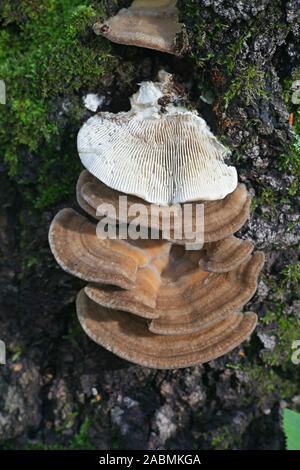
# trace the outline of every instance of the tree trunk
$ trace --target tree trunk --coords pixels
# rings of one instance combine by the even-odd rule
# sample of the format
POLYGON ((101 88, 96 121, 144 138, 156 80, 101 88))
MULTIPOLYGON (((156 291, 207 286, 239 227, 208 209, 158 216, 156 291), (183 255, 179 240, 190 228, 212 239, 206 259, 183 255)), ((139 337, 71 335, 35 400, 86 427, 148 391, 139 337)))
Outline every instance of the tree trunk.
POLYGON ((7 345, 7 364, 0 367, 0 438, 2 447, 132 449, 278 449, 284 446, 280 425, 281 406, 299 406, 300 367, 291 362, 292 342, 300 338, 299 295, 300 266, 298 246, 299 242, 300 106, 296 104, 292 84, 300 78, 300 1, 254 0, 191 0, 178 2, 181 20, 185 23, 189 47, 183 59, 149 50, 111 44, 94 34, 91 27, 96 16, 112 14, 129 2, 82 2, 90 7, 80 7, 80 2, 59 2, 67 5, 62 24, 54 22, 48 37, 42 35, 51 18, 46 6, 40 9, 38 1, 29 14, 22 1, 17 9, 12 0, 0 9, 2 30, 15 38, 15 53, 23 52, 16 64, 0 39, 0 78, 4 77, 7 87, 7 105, 0 105, 1 192, 0 197, 0 337, 7 345), (130 108, 128 99, 141 80, 153 79, 162 66, 188 86, 191 103, 207 121, 214 133, 233 150, 231 161, 237 168, 240 179, 254 196, 251 218, 239 235, 251 240, 266 253, 267 260, 257 293, 246 308, 258 313, 259 324, 250 341, 226 356, 201 366, 171 371, 160 371, 139 367, 122 360, 98 346, 86 337, 77 322, 74 299, 82 284, 61 270, 50 253, 47 237, 50 221, 60 208, 75 205, 75 185, 80 169, 75 143, 78 128, 92 114, 84 108, 82 97, 89 91, 103 96, 103 109, 116 112, 130 108))

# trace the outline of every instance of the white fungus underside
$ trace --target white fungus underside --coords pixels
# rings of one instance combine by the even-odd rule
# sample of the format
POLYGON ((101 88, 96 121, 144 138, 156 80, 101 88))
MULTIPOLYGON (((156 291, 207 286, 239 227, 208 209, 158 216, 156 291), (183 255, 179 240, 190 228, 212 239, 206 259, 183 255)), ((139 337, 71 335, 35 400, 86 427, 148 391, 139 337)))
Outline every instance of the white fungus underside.
POLYGON ((78 149, 81 160, 88 171, 108 186, 122 192, 138 196, 152 203, 165 205, 198 200, 219 200, 234 191, 237 185, 237 173, 235 167, 224 164, 224 156, 228 153, 224 146, 214 137, 203 119, 193 113, 188 112, 144 119, 131 112, 117 114, 101 113, 89 119, 83 126, 78 135, 78 149))

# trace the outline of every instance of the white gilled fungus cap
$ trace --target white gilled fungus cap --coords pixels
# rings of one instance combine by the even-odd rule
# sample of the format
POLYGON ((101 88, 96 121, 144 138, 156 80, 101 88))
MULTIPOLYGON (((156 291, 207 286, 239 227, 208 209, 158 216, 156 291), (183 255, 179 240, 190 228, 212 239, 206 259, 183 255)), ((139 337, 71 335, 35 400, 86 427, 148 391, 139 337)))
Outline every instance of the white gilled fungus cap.
POLYGON ((210 131, 205 121, 194 111, 175 105, 176 96, 172 90, 172 76, 165 72, 159 72, 159 82, 142 82, 138 92, 131 97, 131 111, 115 114, 104 112, 92 117, 83 126, 78 135, 78 151, 82 162, 89 172, 108 186, 122 192, 138 196, 152 203, 165 205, 198 200, 206 201, 223 199, 226 195, 234 191, 237 186, 237 173, 235 167, 224 164, 224 158, 229 152, 210 131), (163 101, 170 102, 165 106, 160 106, 163 101))

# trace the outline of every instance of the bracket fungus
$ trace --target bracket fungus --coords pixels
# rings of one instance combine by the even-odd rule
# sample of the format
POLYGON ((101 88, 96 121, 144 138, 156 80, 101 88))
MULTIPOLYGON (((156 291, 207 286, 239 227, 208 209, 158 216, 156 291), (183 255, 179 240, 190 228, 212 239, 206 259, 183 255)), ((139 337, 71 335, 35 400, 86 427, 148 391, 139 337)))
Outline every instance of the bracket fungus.
MULTIPOLYGON (((249 217, 251 199, 244 184, 238 184, 236 169, 224 163, 228 151, 211 132, 203 119, 182 105, 171 75, 161 70, 158 82, 143 82, 131 99, 131 111, 115 114, 104 112, 91 117, 78 133, 78 151, 85 169, 79 177, 77 185, 77 199, 79 206, 95 221, 92 222, 72 209, 64 209, 57 214, 51 224, 49 235, 50 247, 57 262, 65 271, 87 282, 77 298, 77 316, 84 330, 94 341, 123 358, 138 364, 154 368, 169 369, 196 365, 216 358, 230 351, 250 336, 258 320, 254 312, 242 313, 242 309, 255 293, 259 274, 263 266, 264 256, 262 252, 255 252, 252 242, 233 236, 249 217), (123 238, 119 235, 103 237, 98 230, 104 221, 108 227, 133 225, 145 229, 150 239, 123 238), (177 225, 187 225, 184 212, 188 205, 192 208, 188 231, 198 240, 201 232, 202 248, 188 249, 192 240, 184 234, 178 238, 177 225), (141 204, 147 210, 135 218, 141 204), (163 229, 166 219, 169 223, 169 233, 163 229), (121 196, 126 196, 124 205, 120 211, 121 196), (153 219, 151 210, 153 206, 158 217, 153 219), (197 209, 200 204, 203 209, 200 216, 197 209), (114 208, 111 214, 108 207, 114 208)), ((135 1, 130 9, 130 13, 120 13, 110 21, 111 29, 110 34, 114 34, 119 15, 127 28, 139 7, 149 12, 155 3, 161 3, 162 9, 157 9, 157 18, 162 19, 161 13, 168 3, 173 8, 175 2, 154 2, 135 1)), ((133 33, 146 19, 142 16, 133 33)))
POLYGON ((232 235, 217 241, 205 243, 201 250, 189 251, 183 246, 164 240, 138 240, 100 239, 97 235, 97 225, 71 209, 64 209, 56 215, 50 227, 49 238, 51 250, 62 269, 89 283, 78 296, 77 309, 79 320, 87 334, 98 343, 122 357, 139 364, 157 368, 168 368, 185 367, 207 361, 226 353, 248 338, 255 326, 257 319, 254 313, 242 314, 241 310, 254 294, 257 286, 257 278, 265 260, 262 252, 254 252, 252 242, 240 240, 232 235))
POLYGON ((151 203, 165 205, 201 200, 212 201, 222 199, 237 188, 237 173, 235 167, 227 165, 224 161, 229 152, 210 131, 206 123, 197 113, 181 106, 176 106, 176 102, 179 98, 172 88, 172 76, 161 70, 158 82, 142 82, 138 92, 131 97, 131 111, 116 114, 105 112, 99 113, 88 120, 79 131, 77 142, 79 155, 83 164, 89 172, 109 187, 125 193, 135 195, 151 203), (167 98, 168 104, 160 104, 162 98, 167 98))
POLYGON ((68 272, 80 278, 93 283, 88 285, 85 292, 94 302, 103 306, 125 311, 152 320, 148 329, 158 334, 175 335, 195 332, 233 312, 239 311, 254 294, 257 284, 257 278, 263 263, 263 254, 259 252, 252 255, 253 245, 246 241, 239 240, 233 236, 222 241, 208 244, 201 251, 187 251, 183 246, 173 245, 169 241, 155 240, 141 240, 137 241, 98 239, 95 225, 71 209, 64 209, 55 217, 50 229, 50 245, 57 262, 68 272), (110 284, 108 289, 103 284, 110 284))
POLYGON ((137 288, 126 291, 98 286, 89 285, 85 288, 85 292, 89 298, 98 304, 103 306, 136 314, 141 317, 151 319, 149 326, 150 331, 164 335, 171 335, 186 334, 196 332, 235 311, 239 311, 251 298, 255 293, 257 285, 257 278, 262 266, 263 260, 261 253, 257 253, 234 270, 223 274, 207 272, 196 268, 172 281, 170 273, 174 266, 172 262, 156 280, 156 286, 151 288, 145 296, 145 290, 152 280, 153 270, 149 268, 139 271, 136 284, 137 288), (147 303, 136 296, 140 292, 144 293, 147 303))
POLYGON ((110 351, 127 360, 143 366, 161 369, 171 369, 182 368, 204 363, 217 358, 229 352, 250 336, 257 323, 257 317, 255 313, 249 312, 244 314, 238 313, 232 313, 227 317, 216 324, 208 327, 198 332, 186 335, 157 335, 148 330, 147 321, 129 313, 111 310, 96 304, 87 297, 82 290, 77 297, 77 312, 78 318, 84 330, 90 338, 110 351))
POLYGON ((115 16, 111 17, 103 23, 95 23, 94 28, 95 34, 102 35, 113 42, 158 50, 162 52, 178 55, 182 53, 183 46, 178 43, 178 35, 184 32, 183 27, 178 20, 178 13, 175 0, 134 0, 128 9, 123 8, 115 16))
MULTIPOLYGON (((106 208, 110 206, 114 209, 111 215, 111 222, 128 223, 135 224, 136 213, 141 204, 147 209, 144 217, 141 211, 136 222, 145 229, 154 229, 161 232, 164 225, 164 221, 170 223, 170 241, 179 244, 191 243, 195 240, 190 237, 187 241, 183 235, 180 239, 176 238, 176 229, 173 224, 182 222, 185 204, 180 205, 180 211, 174 213, 174 217, 170 220, 168 211, 162 206, 157 206, 153 212, 159 216, 151 218, 151 209, 154 205, 146 202, 135 196, 127 195, 118 191, 113 190, 101 182, 86 170, 84 170, 79 177, 77 185, 77 200, 80 207, 91 216, 96 219, 100 219, 106 215, 106 208), (121 196, 126 196, 125 211, 125 218, 123 218, 124 214, 120 209, 119 201, 121 196), (116 215, 115 219, 112 217, 116 215)), ((211 242, 223 239, 238 231, 244 224, 249 217, 250 211, 251 198, 244 184, 239 184, 233 192, 227 195, 224 199, 215 201, 203 201, 204 209, 204 227, 200 227, 200 231, 204 230, 203 234, 204 242, 211 242)), ((191 230, 196 238, 201 235, 197 233, 197 225, 196 220, 197 214, 196 205, 202 201, 197 201, 191 204, 191 230)))
MULTIPOLYGON (((148 245, 150 253, 154 243, 150 240, 146 243, 143 250, 132 244, 122 240, 112 240, 108 239, 102 240, 97 237, 96 226, 72 209, 64 209, 56 215, 51 224, 49 232, 49 243, 54 256, 60 266, 67 272, 79 278, 90 282, 101 283, 108 283, 122 287, 129 287, 133 285, 137 273, 138 267, 149 263, 151 258, 147 251, 148 245)), ((155 251, 160 248, 161 242, 155 246, 155 251)))

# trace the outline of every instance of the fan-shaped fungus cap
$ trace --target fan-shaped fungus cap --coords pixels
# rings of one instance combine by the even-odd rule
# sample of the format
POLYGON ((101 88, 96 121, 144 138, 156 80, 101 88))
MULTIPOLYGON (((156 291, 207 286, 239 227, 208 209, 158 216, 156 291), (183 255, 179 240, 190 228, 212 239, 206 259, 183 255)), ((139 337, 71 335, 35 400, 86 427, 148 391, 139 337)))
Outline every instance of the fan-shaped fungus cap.
POLYGON ((149 326, 150 331, 159 334, 186 334, 192 332, 200 331, 204 325, 214 324, 217 319, 223 318, 235 311, 239 311, 253 296, 257 288, 257 279, 264 263, 264 256, 261 252, 257 252, 242 263, 235 270, 222 274, 218 274, 201 271, 194 275, 194 280, 192 275, 185 277, 173 287, 171 283, 161 287, 157 297, 156 307, 155 311, 159 315, 159 319, 154 319, 149 326), (170 305, 170 298, 172 298, 172 305, 170 305))
POLYGON ((252 253, 254 246, 252 242, 247 240, 241 240, 233 236, 231 236, 216 242, 206 243, 201 252, 199 261, 199 265, 203 270, 211 272, 227 272, 231 271, 241 264, 252 253))
POLYGON ((121 357, 127 360, 143 366, 161 369, 173 369, 186 367, 207 362, 227 353, 236 347, 243 341, 249 337, 256 325, 257 319, 256 314, 251 312, 244 314, 233 313, 217 323, 199 332, 187 335, 173 336, 156 335, 149 331, 147 321, 128 313, 107 309, 92 302, 82 290, 77 297, 77 314, 82 327, 89 337, 102 346, 121 357))
POLYGON ((49 232, 49 242, 51 250, 58 264, 67 272, 81 279, 91 282, 109 284, 126 288, 132 287, 136 278, 137 271, 139 267, 146 265, 150 262, 152 245, 155 244, 155 249, 160 250, 162 246, 165 249, 163 242, 154 242, 148 240, 143 250, 123 240, 102 240, 97 237, 95 225, 90 223, 86 218, 80 215, 71 209, 64 209, 56 215, 51 224, 49 232))
POLYGON ((206 247, 202 250, 193 252, 165 241, 153 240, 141 240, 132 242, 117 240, 101 240, 97 238, 96 227, 70 208, 60 212, 55 218, 51 226, 49 239, 52 252, 62 268, 78 277, 94 283, 86 288, 87 295, 101 305, 127 311, 151 320, 150 329, 158 334, 184 334, 200 330, 203 326, 216 321, 234 311, 239 311, 242 307, 253 295, 256 289, 257 277, 263 265, 263 256, 260 252, 251 256, 252 246, 233 237, 206 247), (107 288, 94 284, 110 284, 127 290, 107 288), (208 266, 208 270, 204 270, 201 265, 208 266))
MULTIPOLYGON (((150 218, 150 204, 140 199, 135 196, 127 195, 127 211, 125 220, 119 210, 119 198, 126 194, 113 190, 105 185, 84 169, 80 176, 77 185, 77 199, 80 207, 93 217, 100 220, 105 214, 100 209, 109 205, 114 208, 112 215, 116 214, 116 222, 125 223, 134 223, 136 215, 132 215, 130 210, 136 204, 143 204, 147 209, 147 214, 144 218, 142 212, 139 216, 138 223, 141 227, 155 229, 161 232, 164 221, 164 211, 159 212, 158 206, 156 211, 160 216, 158 220, 150 218)), ((214 242, 225 238, 236 232, 244 225, 250 214, 251 197, 247 191, 245 185, 239 184, 235 190, 223 199, 218 201, 204 201, 204 242, 214 242)), ((170 241, 179 244, 192 243, 194 239, 176 239, 176 233, 174 227, 174 220, 167 220, 170 224, 170 241)), ((195 238, 199 238, 202 233, 197 233, 196 214, 196 203, 192 203, 192 228, 195 238)), ((181 206, 181 215, 184 215, 184 203, 181 206)))
MULTIPOLYGON (((239 311, 249 301, 256 291, 258 275, 262 268, 264 260, 263 254, 259 252, 245 260, 234 270, 222 274, 206 272, 198 268, 185 258, 179 260, 179 254, 171 260, 173 251, 171 250, 169 261, 165 268, 161 273, 161 282, 156 289, 148 293, 148 305, 141 303, 140 298, 137 303, 136 289, 123 290, 90 285, 85 288, 85 293, 95 302, 103 306, 133 313, 145 318, 150 318, 154 313, 157 318, 153 318, 148 328, 156 334, 171 335, 186 334, 196 332, 217 321, 235 311, 239 311), (155 308, 149 307, 150 301, 155 302, 155 308)), ((147 286, 149 272, 144 272, 142 268, 138 273, 137 278, 143 273, 144 278, 140 285, 147 286)))
POLYGON ((163 52, 180 55, 182 46, 176 46, 176 35, 182 31, 183 26, 179 24, 178 18, 178 14, 175 0, 134 0, 129 9, 121 9, 116 16, 111 17, 102 24, 98 23, 94 24, 94 31, 98 34, 104 36, 113 42, 158 50, 163 52))
POLYGON ((229 151, 219 142, 209 129, 205 121, 194 112, 175 105, 176 97, 172 89, 172 80, 170 75, 162 71, 159 76, 160 82, 143 82, 139 90, 131 99, 131 111, 115 114, 104 112, 91 117, 83 126, 78 135, 78 151, 82 162, 89 172, 109 187, 122 192, 135 195, 152 203, 165 205, 199 200, 208 201, 222 199, 237 188, 237 173, 235 167, 224 164, 224 158, 229 151), (173 102, 163 106, 159 104, 164 96, 173 102))

